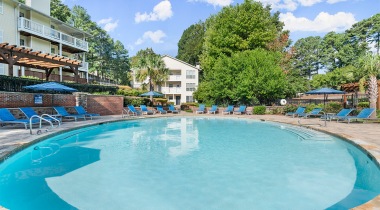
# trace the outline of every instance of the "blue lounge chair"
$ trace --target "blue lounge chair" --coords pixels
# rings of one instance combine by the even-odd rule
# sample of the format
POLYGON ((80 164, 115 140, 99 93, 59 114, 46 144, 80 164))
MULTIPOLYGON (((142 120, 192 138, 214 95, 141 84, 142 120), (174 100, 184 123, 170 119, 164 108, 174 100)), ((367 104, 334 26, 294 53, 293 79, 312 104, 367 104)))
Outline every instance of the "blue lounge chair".
MULTIPOLYGON (((344 118, 340 118, 343 120, 347 120, 347 123, 350 123, 350 121, 355 120, 357 121, 359 119, 368 119, 372 114, 375 110, 374 108, 365 108, 356 116, 347 116, 344 118)), ((339 121, 339 120, 340 119, 336 120, 339 121)))
POLYGON ((337 114, 333 115, 332 115, 328 113, 327 114, 327 115, 321 117, 322 121, 323 119, 331 121, 332 120, 337 119, 337 121, 341 119, 343 119, 347 117, 354 109, 344 109, 340 110, 337 114))
POLYGON ((180 111, 181 110, 176 110, 174 106, 175 105, 170 104, 169 107, 169 108, 168 112, 172 112, 173 114, 176 113, 178 114, 180 111))
POLYGON ((30 107, 21 107, 23 108, 19 108, 21 112, 23 112, 25 116, 29 119, 33 117, 34 116, 42 117, 44 119, 52 122, 54 121, 59 123, 57 124, 60 124, 62 119, 56 116, 52 116, 50 115, 44 114, 40 116, 30 107))
POLYGON ((233 105, 229 105, 225 110, 224 109, 222 113, 225 114, 229 114, 233 113, 234 107, 233 105))
POLYGON ((211 109, 207 112, 210 114, 217 114, 215 113, 219 110, 218 109, 217 105, 212 105, 211 109))
POLYGON ((87 118, 87 116, 90 117, 91 120, 93 117, 97 117, 101 115, 100 114, 94 113, 89 113, 81 106, 76 106, 74 107, 76 111, 78 114, 79 115, 85 115, 87 118))
POLYGON ((294 119, 294 117, 299 115, 305 112, 306 107, 303 107, 299 106, 295 112, 289 112, 285 114, 285 116, 289 116, 291 115, 294 119))
POLYGON ((78 118, 83 118, 85 121, 86 119, 85 115, 73 114, 69 114, 64 107, 60 106, 56 106, 52 107, 54 108, 58 115, 62 116, 62 118, 73 118, 76 122, 78 118))
POLYGON ((197 111, 196 109, 196 114, 204 113, 205 111, 205 105, 203 104, 199 104, 199 107, 197 111))
POLYGON ((302 113, 298 114, 298 117, 302 117, 306 118, 311 116, 318 117, 322 116, 323 115, 319 113, 322 111, 322 108, 314 108, 313 110, 307 113, 302 113))
POLYGON ((127 109, 123 108, 123 113, 122 117, 127 116, 131 116, 129 115, 136 116, 140 115, 143 113, 140 111, 136 110, 134 106, 130 104, 130 105, 127 106, 128 109, 126 110, 127 109))
POLYGON ((237 111, 234 111, 234 114, 244 114, 246 110, 246 106, 245 105, 241 105, 237 111))
POLYGON ((148 110, 147 106, 145 105, 140 105, 141 110, 142 114, 146 114, 146 115, 150 114, 154 114, 155 113, 151 110, 148 110))
POLYGON ((162 114, 167 114, 167 111, 164 110, 162 106, 159 105, 156 107, 158 112, 162 114))
MULTIPOLYGON (((0 108, 0 124, 23 124, 25 127, 26 130, 30 124, 30 120, 28 119, 16 119, 8 109, 4 108, 0 108)), ((40 121, 36 119, 32 119, 32 124, 40 123, 38 122, 40 121)))

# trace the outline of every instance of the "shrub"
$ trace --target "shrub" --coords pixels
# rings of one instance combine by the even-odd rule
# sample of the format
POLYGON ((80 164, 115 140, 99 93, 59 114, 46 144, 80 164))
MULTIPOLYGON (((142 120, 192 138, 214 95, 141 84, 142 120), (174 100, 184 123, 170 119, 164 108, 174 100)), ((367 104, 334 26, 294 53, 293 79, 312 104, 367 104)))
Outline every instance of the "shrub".
POLYGON ((311 111, 315 108, 323 108, 323 104, 318 104, 310 103, 312 104, 308 104, 306 107, 305 113, 306 111, 306 113, 311 111))
POLYGON ((283 112, 283 108, 281 107, 274 107, 276 108, 271 108, 269 112, 269 114, 274 114, 275 115, 284 113, 283 112))
POLYGON ((376 111, 377 115, 377 118, 380 118, 380 110, 378 110, 376 111))
POLYGON ((291 112, 295 112, 298 106, 293 104, 288 104, 283 108, 283 112, 286 113, 291 112))
POLYGON ((266 107, 264 106, 257 106, 253 107, 253 114, 258 115, 264 115, 266 112, 266 107))
POLYGON ((325 107, 324 112, 329 113, 338 113, 343 107, 341 103, 337 102, 329 102, 331 103, 327 103, 325 107))
POLYGON ((134 106, 147 105, 151 102, 150 101, 148 98, 136 97, 124 97, 124 107, 125 107, 130 104, 134 106))
POLYGON ((162 105, 167 104, 168 99, 164 98, 154 98, 153 100, 155 104, 161 104, 162 105))
POLYGON ((370 106, 369 102, 359 102, 357 106, 359 108, 357 109, 369 108, 370 106))

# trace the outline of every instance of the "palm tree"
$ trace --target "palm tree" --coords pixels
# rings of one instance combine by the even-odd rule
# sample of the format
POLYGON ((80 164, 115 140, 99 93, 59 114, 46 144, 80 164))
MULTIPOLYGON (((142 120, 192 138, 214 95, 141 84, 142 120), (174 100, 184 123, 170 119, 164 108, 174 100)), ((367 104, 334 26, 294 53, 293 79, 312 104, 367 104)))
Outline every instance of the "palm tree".
POLYGON ((374 114, 370 117, 376 117, 376 106, 378 95, 378 91, 377 77, 380 73, 380 56, 369 53, 362 59, 362 67, 365 74, 368 79, 368 92, 369 96, 370 108, 374 108, 375 110, 374 114))
POLYGON ((149 90, 150 91, 154 91, 154 85, 161 85, 166 81, 167 81, 169 73, 169 69, 166 66, 160 55, 154 53, 152 49, 150 48, 145 49, 147 50, 141 50, 137 53, 136 58, 134 64, 135 69, 137 70, 136 73, 136 77, 137 81, 142 82, 146 81, 148 78, 149 90))

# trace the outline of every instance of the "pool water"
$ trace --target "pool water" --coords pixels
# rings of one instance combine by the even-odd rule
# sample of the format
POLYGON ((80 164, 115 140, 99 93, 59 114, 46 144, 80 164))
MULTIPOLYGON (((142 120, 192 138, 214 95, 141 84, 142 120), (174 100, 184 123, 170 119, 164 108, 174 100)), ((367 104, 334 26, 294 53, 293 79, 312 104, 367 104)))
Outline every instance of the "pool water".
POLYGON ((287 128, 291 126, 250 120, 236 119, 176 117, 166 118, 137 120, 97 125, 61 134, 23 150, 0 164, 0 206, 11 209, 196 209, 347 209, 364 203, 380 194, 380 169, 360 150, 342 140, 329 136, 324 139, 304 139, 287 128))

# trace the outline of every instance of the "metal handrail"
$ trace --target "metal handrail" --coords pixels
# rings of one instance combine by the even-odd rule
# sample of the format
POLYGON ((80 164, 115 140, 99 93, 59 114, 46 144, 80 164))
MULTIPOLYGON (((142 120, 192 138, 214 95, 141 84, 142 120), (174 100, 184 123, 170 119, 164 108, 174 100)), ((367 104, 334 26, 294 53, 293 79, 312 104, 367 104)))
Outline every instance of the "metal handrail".
MULTIPOLYGON (((41 134, 42 130, 41 132, 42 125, 42 121, 48 122, 50 124, 51 128, 51 129, 55 128, 53 122, 50 120, 46 120, 48 119, 43 118, 43 116, 47 116, 51 118, 53 118, 51 119, 58 122, 57 128, 58 127, 60 126, 60 120, 58 120, 58 119, 46 114, 40 116, 38 115, 33 115, 32 118, 31 116, 29 120, 30 133, 32 136, 33 132, 33 128, 32 126, 33 118, 37 118, 40 119, 39 126, 40 129, 37 132, 38 135, 41 134)), ((47 132, 50 129, 46 129, 47 132)))

